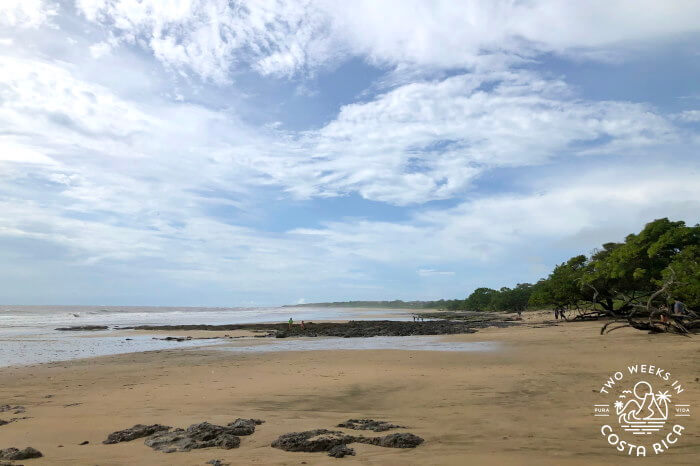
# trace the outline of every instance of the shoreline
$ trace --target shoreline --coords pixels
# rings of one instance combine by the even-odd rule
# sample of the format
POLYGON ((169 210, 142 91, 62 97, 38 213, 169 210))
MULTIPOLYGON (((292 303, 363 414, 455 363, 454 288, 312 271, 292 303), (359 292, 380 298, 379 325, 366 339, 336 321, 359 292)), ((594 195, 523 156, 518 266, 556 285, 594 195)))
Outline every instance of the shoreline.
MULTIPOLYGON (((464 352, 377 350, 352 351, 338 350, 262 353, 232 353, 205 348, 163 350, 0 369, 0 404, 25 406, 27 418, 0 427, 0 448, 33 446, 46 456, 21 462, 28 465, 202 464, 214 458, 235 464, 325 464, 336 461, 358 464, 500 464, 633 464, 640 460, 621 455, 605 442, 589 413, 598 387, 608 373, 632 363, 665 363, 670 371, 683 380, 689 402, 700 399, 700 383, 695 379, 700 358, 695 341, 669 335, 650 335, 624 329, 613 338, 598 335, 600 322, 585 322, 543 326, 534 319, 514 328, 486 328, 477 333, 441 336, 440 340, 461 342, 498 341, 504 345, 500 351, 477 353, 464 352), (353 417, 379 419, 410 427, 399 432, 411 432, 425 439, 425 443, 414 449, 401 450, 353 443, 357 456, 334 460, 321 453, 286 452, 269 447, 273 440, 285 433, 320 428, 330 428, 353 417), (167 454, 151 450, 140 440, 114 445, 100 444, 109 433, 141 423, 183 427, 204 421, 224 425, 239 417, 266 420, 251 436, 241 437, 241 447, 231 450, 209 449, 167 454), (686 354, 681 361, 673 355, 686 354)), ((649 464, 691 464, 700 452, 699 426, 695 419, 678 446, 662 456, 645 458, 649 464)))

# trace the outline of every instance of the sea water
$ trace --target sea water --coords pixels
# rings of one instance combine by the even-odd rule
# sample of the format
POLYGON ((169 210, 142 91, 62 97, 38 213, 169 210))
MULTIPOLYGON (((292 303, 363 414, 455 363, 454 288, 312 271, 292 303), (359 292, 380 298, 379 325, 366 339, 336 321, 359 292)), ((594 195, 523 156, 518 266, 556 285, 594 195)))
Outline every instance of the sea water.
MULTIPOLYGON (((411 311, 403 310, 340 308, 286 308, 282 307, 254 308, 129 307, 87 306, 0 306, 0 367, 60 361, 83 358, 145 351, 218 345, 232 340, 210 339, 206 340, 168 341, 152 338, 157 335, 115 336, 113 328, 146 325, 172 325, 205 324, 213 325, 285 322, 291 317, 295 322, 331 320, 412 320, 411 311), (84 326, 87 325, 109 326, 109 331, 57 331, 58 327, 84 326)), ((492 347, 478 343, 446 343, 435 337, 375 337, 371 338, 329 338, 272 340, 256 338, 236 340, 234 345, 227 344, 220 349, 243 352, 296 351, 339 349, 390 349, 456 351, 486 351, 492 347)))

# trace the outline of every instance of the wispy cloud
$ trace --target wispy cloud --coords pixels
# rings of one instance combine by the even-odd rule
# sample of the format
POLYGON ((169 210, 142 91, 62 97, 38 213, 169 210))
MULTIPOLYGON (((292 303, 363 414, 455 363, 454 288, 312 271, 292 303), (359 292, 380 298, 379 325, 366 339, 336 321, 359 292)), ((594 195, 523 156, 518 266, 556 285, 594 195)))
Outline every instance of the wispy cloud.
POLYGON ((26 303, 34 300, 40 282, 54 300, 68 302, 81 293, 115 302, 153 295, 152 303, 190 299, 189 303, 279 302, 306 299, 453 297, 489 279, 508 280, 509 274, 541 272, 568 253, 578 252, 632 231, 654 217, 669 216, 695 222, 699 209, 697 108, 653 105, 627 96, 599 98, 547 63, 549 58, 576 63, 645 56, 648 42, 688 44, 698 32, 697 3, 621 2, 326 2, 187 0, 179 2, 108 0, 76 0, 76 7, 44 1, 2 2, 0 8, 0 258, 10 266, 0 271, 0 294, 26 303), (336 67, 356 57, 353 67, 382 76, 362 91, 348 90, 354 71, 336 67), (283 121, 302 121, 312 112, 315 121, 292 131, 283 121), (106 288, 111 279, 123 284, 113 296, 106 288))

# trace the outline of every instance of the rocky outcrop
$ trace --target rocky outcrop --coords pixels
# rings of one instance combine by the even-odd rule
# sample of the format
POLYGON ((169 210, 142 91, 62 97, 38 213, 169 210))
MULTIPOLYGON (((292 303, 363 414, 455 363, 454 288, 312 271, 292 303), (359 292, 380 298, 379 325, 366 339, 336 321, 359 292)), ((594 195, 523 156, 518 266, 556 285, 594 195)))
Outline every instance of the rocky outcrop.
POLYGON ((353 443, 360 443, 389 448, 414 448, 423 443, 423 439, 415 434, 407 433, 397 433, 379 437, 369 437, 348 435, 342 432, 324 429, 316 429, 314 430, 284 434, 274 441, 271 446, 285 451, 296 452, 328 452, 330 457, 342 457, 355 454, 354 450, 346 445, 353 443))
POLYGON ((168 426, 157 424, 149 425, 137 424, 130 428, 114 432, 109 434, 106 440, 101 443, 106 444, 113 444, 131 441, 136 439, 150 436, 158 432, 168 431, 173 428, 168 426))
POLYGON ((348 455, 351 456, 355 456, 355 452, 354 449, 350 448, 345 445, 338 445, 331 448, 328 452, 328 456, 337 458, 341 458, 348 455))
POLYGON ((128 327, 124 329, 149 330, 192 331, 196 330, 215 331, 245 330, 267 332, 268 335, 280 338, 295 337, 307 337, 326 336, 351 338, 356 337, 392 336, 433 335, 474 333, 476 328, 482 328, 492 326, 504 327, 519 324, 512 322, 508 322, 497 320, 472 321, 466 322, 460 321, 437 320, 420 322, 380 320, 374 321, 326 322, 318 323, 306 322, 303 330, 299 324, 290 326, 286 323, 274 324, 201 325, 147 326, 128 327))
POLYGON ((370 430, 376 432, 382 432, 393 429, 406 427, 397 425, 384 421, 378 421, 370 419, 350 419, 345 422, 338 424, 337 427, 338 427, 356 430, 370 430))
POLYGON ((10 461, 29 459, 43 457, 42 453, 32 447, 28 447, 22 450, 17 449, 12 447, 13 448, 0 449, 0 459, 5 460, 12 460, 10 461))
POLYGON ((156 433, 146 439, 145 444, 153 449, 167 453, 186 451, 197 449, 213 447, 228 449, 237 448, 240 444, 240 438, 235 434, 236 428, 232 427, 215 425, 205 422, 197 424, 193 424, 186 429, 177 429, 170 431, 156 433))
POLYGON ((106 326, 90 325, 83 326, 74 326, 57 328, 54 330, 63 331, 91 331, 106 330, 110 327, 106 326))
POLYGON ((316 429, 308 431, 287 433, 282 435, 271 444, 272 447, 291 452, 314 452, 329 451, 334 447, 342 445, 346 445, 355 441, 355 437, 346 434, 340 431, 335 431, 324 429, 316 429))
POLYGON ((384 436, 369 438, 364 437, 357 442, 390 448, 415 448, 425 441, 420 437, 411 433, 395 433, 384 436))
POLYGON ((265 421, 258 419, 249 419, 237 418, 236 420, 228 424, 227 427, 231 428, 231 431, 234 435, 245 436, 253 434, 257 425, 261 425, 265 421))
POLYGON ((5 404, 7 405, 0 405, 0 412, 7 412, 12 411, 14 415, 15 414, 20 414, 25 412, 26 408, 23 406, 13 406, 9 405, 5 404))

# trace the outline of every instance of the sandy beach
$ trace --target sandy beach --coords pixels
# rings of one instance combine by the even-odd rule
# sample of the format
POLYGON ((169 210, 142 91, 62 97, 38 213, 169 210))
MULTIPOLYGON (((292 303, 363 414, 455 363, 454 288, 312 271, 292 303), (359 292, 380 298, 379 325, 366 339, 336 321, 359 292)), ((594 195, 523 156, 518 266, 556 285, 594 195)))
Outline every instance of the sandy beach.
MULTIPOLYGON (((617 452, 600 435, 600 424, 591 412, 603 379, 632 363, 661 364, 684 384, 684 399, 693 405, 700 401, 700 349, 695 338, 648 334, 626 329, 600 337, 600 322, 565 323, 553 326, 540 325, 544 314, 528 314, 528 321, 520 327, 483 329, 473 334, 442 337, 446 341, 501 342, 501 350, 489 352, 399 351, 309 351, 245 354, 207 349, 177 349, 0 369, 0 404, 24 405, 26 418, 0 426, 0 448, 33 446, 45 457, 19 462, 30 465, 193 465, 216 459, 233 464, 548 464, 554 465, 635 464, 643 460, 617 452), (406 426, 397 432, 411 432, 425 438, 425 443, 412 450, 353 444, 357 456, 334 459, 320 453, 285 452, 269 446, 281 433, 331 427, 350 418, 374 418, 406 426), (139 423, 183 427, 203 421, 224 425, 239 417, 265 419, 252 436, 241 437, 241 447, 232 450, 212 449, 166 454, 145 446, 142 439, 114 445, 101 444, 109 433, 139 423)), ((700 455, 700 431, 697 417, 688 417, 682 439, 664 455, 645 457, 645 464, 694 464, 700 455)))

